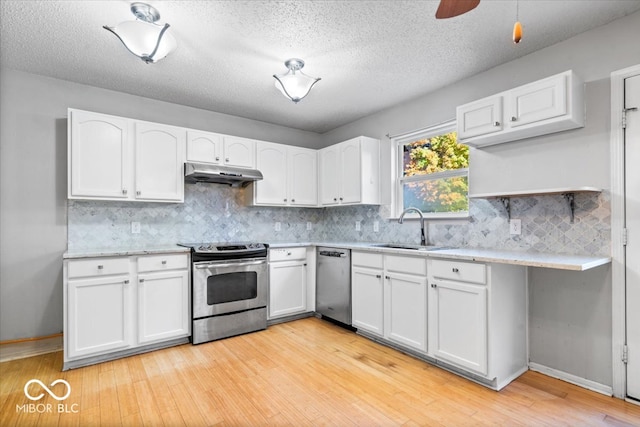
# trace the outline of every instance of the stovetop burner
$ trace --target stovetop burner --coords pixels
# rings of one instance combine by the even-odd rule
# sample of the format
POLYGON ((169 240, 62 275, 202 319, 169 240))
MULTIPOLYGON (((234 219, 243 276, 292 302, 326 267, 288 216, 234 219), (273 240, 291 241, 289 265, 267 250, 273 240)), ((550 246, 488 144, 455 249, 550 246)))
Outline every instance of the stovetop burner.
POLYGON ((231 242, 223 242, 217 243, 179 243, 178 245, 191 249, 193 261, 240 259, 254 257, 266 257, 268 245, 263 243, 231 242))

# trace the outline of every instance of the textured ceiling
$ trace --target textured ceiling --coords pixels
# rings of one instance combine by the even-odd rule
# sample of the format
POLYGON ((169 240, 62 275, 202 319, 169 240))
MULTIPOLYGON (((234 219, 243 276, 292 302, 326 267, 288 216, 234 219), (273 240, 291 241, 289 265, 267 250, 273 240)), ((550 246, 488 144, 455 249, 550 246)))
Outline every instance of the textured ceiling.
POLYGON ((0 62, 6 67, 142 96, 315 132, 323 133, 367 115, 430 92, 459 80, 566 39, 639 10, 640 0, 519 0, 519 16, 524 28, 523 41, 517 46, 511 42, 511 32, 516 13, 516 1, 483 0, 476 9, 455 19, 435 20, 437 1, 148 1, 161 12, 161 22, 167 22, 178 43, 178 49, 159 63, 147 65, 126 51, 117 39, 101 27, 132 19, 128 1, 19 1, 3 0, 0 4, 0 62), (299 105, 288 101, 274 86, 273 73, 285 73, 284 61, 293 56, 306 61, 305 73, 322 79, 299 105))

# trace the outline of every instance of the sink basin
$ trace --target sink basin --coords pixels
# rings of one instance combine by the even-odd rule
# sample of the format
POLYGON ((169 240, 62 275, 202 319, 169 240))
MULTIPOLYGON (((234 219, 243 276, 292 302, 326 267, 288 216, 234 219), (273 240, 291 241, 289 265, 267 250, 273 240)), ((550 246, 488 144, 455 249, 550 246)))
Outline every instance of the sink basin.
POLYGON ((429 245, 426 246, 410 244, 402 244, 391 243, 387 244, 378 244, 372 245, 376 247, 386 248, 401 249, 421 251, 435 251, 439 250, 448 249, 448 247, 429 245))

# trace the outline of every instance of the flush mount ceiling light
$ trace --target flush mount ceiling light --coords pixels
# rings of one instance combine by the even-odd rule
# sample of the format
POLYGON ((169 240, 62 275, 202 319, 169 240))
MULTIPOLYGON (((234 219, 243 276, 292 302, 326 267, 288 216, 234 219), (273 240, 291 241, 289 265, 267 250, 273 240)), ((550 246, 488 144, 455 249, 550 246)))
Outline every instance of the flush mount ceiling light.
POLYGON ((279 76, 274 74, 273 76, 276 80, 275 84, 276 88, 282 92, 284 96, 297 103, 302 99, 307 96, 311 89, 321 78, 314 78, 307 75, 300 71, 304 66, 304 60, 293 58, 286 61, 285 64, 289 71, 284 74, 279 76))
POLYGON ((114 34, 132 54, 140 58, 146 63, 154 63, 165 57, 176 48, 177 44, 175 38, 167 31, 170 26, 169 24, 160 25, 155 22, 160 19, 160 15, 158 11, 150 5, 143 3, 136 2, 131 4, 131 11, 136 18, 136 21, 125 21, 114 27, 102 26, 107 30, 114 34))

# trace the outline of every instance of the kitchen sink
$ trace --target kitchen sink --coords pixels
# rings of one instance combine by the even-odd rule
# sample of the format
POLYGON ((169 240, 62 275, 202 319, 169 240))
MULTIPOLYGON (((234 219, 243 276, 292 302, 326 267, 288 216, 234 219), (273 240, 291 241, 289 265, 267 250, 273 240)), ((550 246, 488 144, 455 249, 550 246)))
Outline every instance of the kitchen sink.
POLYGON ((421 246, 423 245, 405 244, 387 243, 389 244, 375 244, 371 246, 384 248, 403 249, 421 251, 435 251, 447 249, 451 249, 448 247, 431 245, 421 246))

